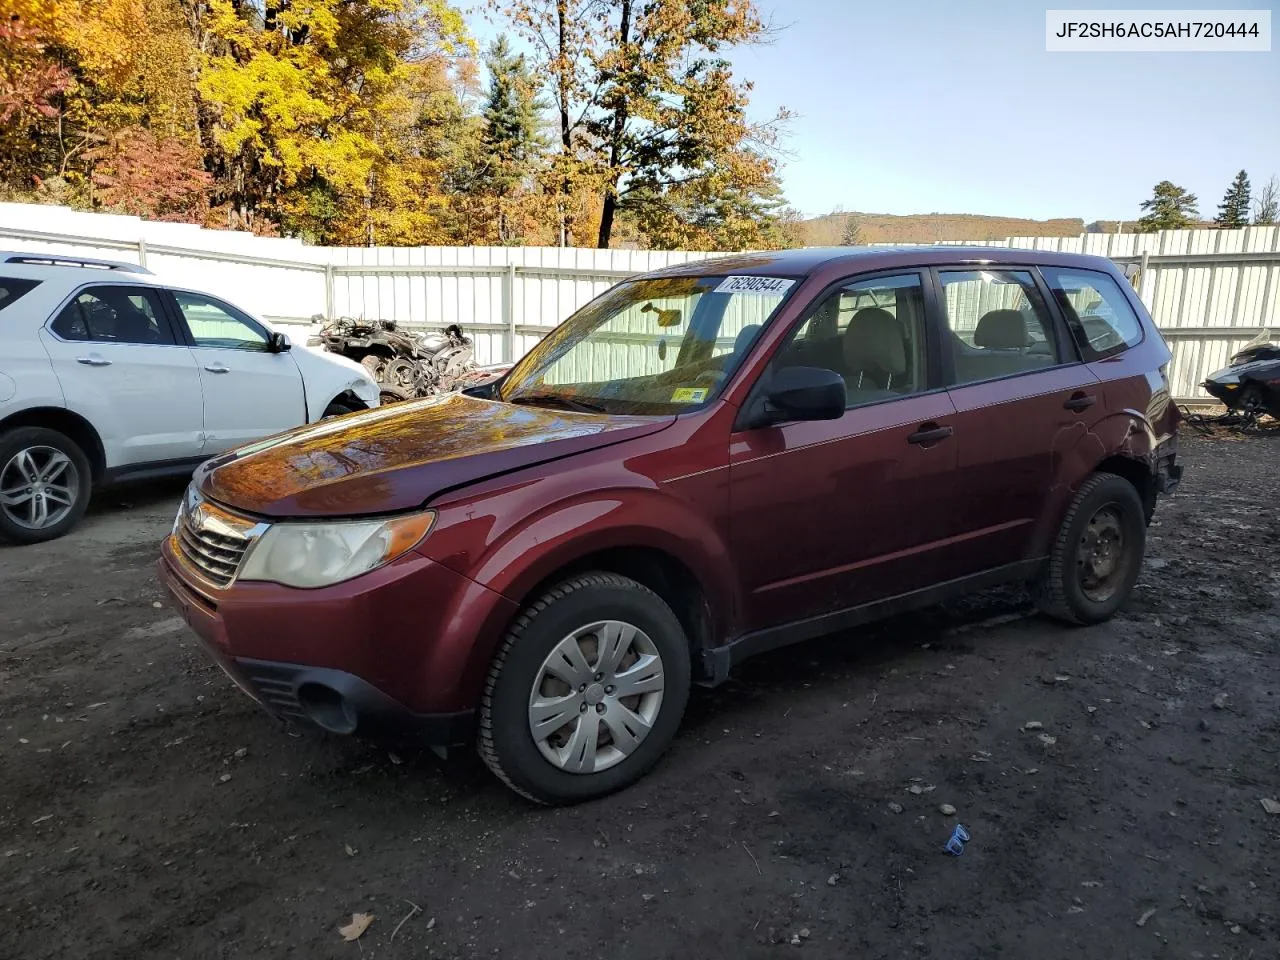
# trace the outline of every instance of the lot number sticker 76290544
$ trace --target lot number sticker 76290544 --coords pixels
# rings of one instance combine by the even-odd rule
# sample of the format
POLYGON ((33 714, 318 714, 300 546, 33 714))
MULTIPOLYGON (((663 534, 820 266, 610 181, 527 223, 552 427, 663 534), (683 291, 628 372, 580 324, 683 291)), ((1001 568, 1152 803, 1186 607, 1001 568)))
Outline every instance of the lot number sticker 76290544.
POLYGON ((727 276, 715 289, 715 293, 732 293, 779 296, 784 294, 796 282, 790 279, 760 276, 727 276))

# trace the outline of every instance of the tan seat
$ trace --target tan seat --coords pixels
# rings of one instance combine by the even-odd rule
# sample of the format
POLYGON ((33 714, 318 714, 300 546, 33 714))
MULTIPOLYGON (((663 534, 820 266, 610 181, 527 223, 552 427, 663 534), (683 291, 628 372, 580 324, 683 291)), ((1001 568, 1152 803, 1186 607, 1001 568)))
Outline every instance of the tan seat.
POLYGON ((856 312, 851 319, 843 337, 842 347, 846 378, 851 391, 875 388, 900 392, 912 386, 907 380, 908 362, 905 340, 901 326, 896 318, 886 310, 868 306, 856 312))

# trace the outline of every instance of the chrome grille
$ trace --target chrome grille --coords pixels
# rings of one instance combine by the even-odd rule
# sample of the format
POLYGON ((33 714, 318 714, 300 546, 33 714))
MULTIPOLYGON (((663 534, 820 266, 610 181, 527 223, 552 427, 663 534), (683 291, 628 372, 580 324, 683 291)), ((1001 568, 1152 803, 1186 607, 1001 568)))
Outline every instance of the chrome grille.
POLYGON ((249 547, 266 527, 249 519, 232 514, 207 502, 194 489, 189 488, 182 503, 174 530, 176 544, 183 559, 199 572, 209 582, 217 586, 227 586, 232 582, 249 547))

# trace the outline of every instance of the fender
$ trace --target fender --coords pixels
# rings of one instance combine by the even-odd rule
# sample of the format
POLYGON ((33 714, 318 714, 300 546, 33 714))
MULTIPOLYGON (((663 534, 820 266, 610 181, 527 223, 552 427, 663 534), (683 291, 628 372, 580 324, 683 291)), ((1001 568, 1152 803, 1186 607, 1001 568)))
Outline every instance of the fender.
MULTIPOLYGON (((513 501, 500 507, 490 498, 440 507, 436 527, 418 548, 419 552, 519 606, 541 582, 585 557, 604 550, 632 547, 655 549, 673 557, 693 573, 715 619, 709 624, 713 639, 730 636, 732 612, 738 609, 738 591, 722 538, 702 514, 678 496, 639 476, 634 484, 619 483, 587 491, 562 489, 560 497, 526 512, 518 503, 544 484, 566 488, 573 473, 509 487, 495 496, 513 501), (509 527, 495 528, 498 518, 517 518, 509 527)), ((483 670, 502 636, 477 637, 468 674, 478 663, 483 670)))
POLYGON ((1058 451, 1057 473, 1047 499, 1047 506, 1037 524, 1031 543, 1033 557, 1048 554, 1052 538, 1058 530, 1072 498, 1083 482, 1109 457, 1120 456, 1131 460, 1148 470, 1155 471, 1155 459, 1160 443, 1147 417, 1140 411, 1127 408, 1106 416, 1095 422, 1071 444, 1058 451))

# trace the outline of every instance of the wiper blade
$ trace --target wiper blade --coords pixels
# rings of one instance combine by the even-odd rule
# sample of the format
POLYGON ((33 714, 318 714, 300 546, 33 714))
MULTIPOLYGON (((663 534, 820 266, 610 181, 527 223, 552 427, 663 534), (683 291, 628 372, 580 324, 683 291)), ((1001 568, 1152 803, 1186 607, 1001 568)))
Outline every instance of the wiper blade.
POLYGON ((560 394, 547 392, 541 393, 524 394, 509 398, 507 402, 514 404, 526 404, 530 405, 553 404, 579 412, 604 413, 608 412, 603 406, 576 398, 560 394))

